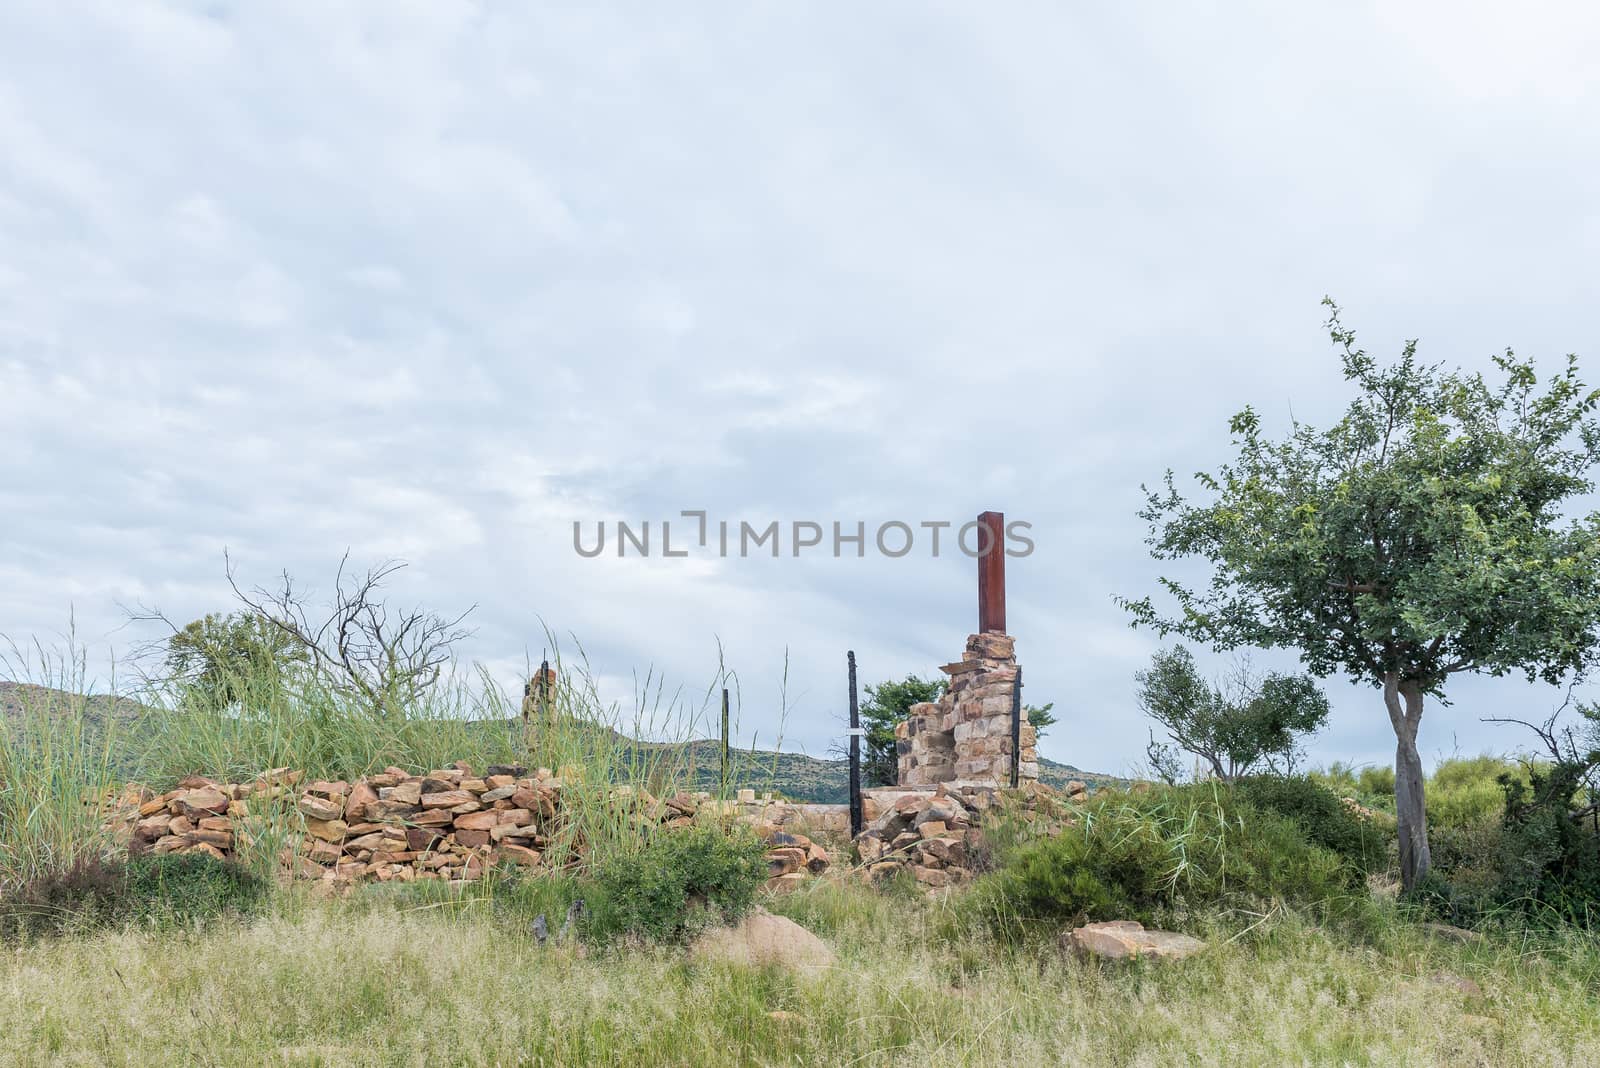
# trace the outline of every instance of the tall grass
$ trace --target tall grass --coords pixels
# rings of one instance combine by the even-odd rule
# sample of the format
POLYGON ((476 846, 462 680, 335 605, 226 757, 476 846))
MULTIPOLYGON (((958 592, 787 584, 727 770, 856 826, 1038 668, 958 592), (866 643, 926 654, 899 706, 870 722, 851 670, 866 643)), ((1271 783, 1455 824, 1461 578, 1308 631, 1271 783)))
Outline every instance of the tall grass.
MULTIPOLYGON (((83 651, 70 641, 64 653, 12 648, 4 674, 33 683, 25 708, 0 724, 0 880, 20 880, 69 866, 77 857, 106 847, 97 800, 130 779, 161 791, 196 773, 223 782, 247 782, 268 769, 292 768, 312 779, 356 779, 391 766, 416 774, 464 761, 480 773, 493 763, 550 769, 562 779, 563 826, 551 844, 550 862, 595 861, 645 848, 657 824, 653 800, 693 787, 694 749, 682 744, 702 733, 730 672, 723 668, 702 695, 669 688, 656 671, 636 679, 631 702, 607 701, 581 647, 571 661, 555 654, 556 682, 546 699, 529 708, 481 668, 458 668, 404 707, 376 705, 336 680, 310 671, 255 667, 224 679, 229 701, 207 700, 206 693, 156 669, 143 674, 136 700, 116 706, 131 715, 108 715, 113 698, 90 696, 83 651)), ((300 819, 287 803, 254 806, 240 844, 241 860, 267 871, 300 832, 300 819)), ((754 766, 742 760, 724 790, 737 790, 754 766)))
POLYGON ((9 642, 0 656, 0 679, 20 685, 8 691, 15 705, 0 717, 0 894, 16 883, 65 869, 108 848, 103 829, 105 803, 117 782, 115 758, 125 727, 116 698, 94 694, 83 651, 69 636, 65 652, 53 652, 38 644, 25 648, 9 642))
POLYGON ((180 939, 129 931, 24 947, 0 958, 0 1028, 9 1064, 391 1065, 395 1064, 512 1065, 1195 1065, 1590 1065, 1600 1062, 1600 1021, 1592 1007, 1600 953, 1591 941, 1444 943, 1396 922, 1373 942, 1353 943, 1289 910, 1253 926, 1206 930, 1211 948, 1183 963, 1105 967, 1039 947, 1017 949, 979 937, 941 940, 937 901, 892 901, 865 890, 824 884, 771 903, 822 933, 840 956, 838 966, 817 975, 694 962, 668 947, 623 948, 587 956, 537 942, 527 925, 510 925, 486 906, 470 910, 315 904, 180 939))

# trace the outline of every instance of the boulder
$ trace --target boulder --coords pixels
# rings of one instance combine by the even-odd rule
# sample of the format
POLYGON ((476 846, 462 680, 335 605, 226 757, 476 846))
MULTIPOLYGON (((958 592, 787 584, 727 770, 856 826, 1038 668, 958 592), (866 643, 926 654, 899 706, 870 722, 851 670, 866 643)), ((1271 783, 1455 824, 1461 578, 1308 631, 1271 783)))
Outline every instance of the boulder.
POLYGON ((833 951, 818 937, 792 920, 755 908, 735 926, 715 928, 703 933, 689 947, 691 958, 701 962, 722 962, 750 966, 776 965, 810 973, 831 967, 837 961, 833 951))
POLYGON ((1136 921, 1110 921, 1090 924, 1074 929, 1063 941, 1077 955, 1108 960, 1142 959, 1149 958, 1166 960, 1183 959, 1206 947, 1202 940, 1178 933, 1146 929, 1136 921))

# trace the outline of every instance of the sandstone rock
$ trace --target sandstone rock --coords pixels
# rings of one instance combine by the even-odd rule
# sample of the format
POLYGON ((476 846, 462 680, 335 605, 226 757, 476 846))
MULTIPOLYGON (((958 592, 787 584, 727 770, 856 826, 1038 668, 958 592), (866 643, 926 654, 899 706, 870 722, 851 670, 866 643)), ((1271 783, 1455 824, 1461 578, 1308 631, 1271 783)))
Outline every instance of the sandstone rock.
POLYGON ((517 791, 517 787, 513 783, 487 789, 478 799, 485 804, 491 804, 498 801, 511 798, 517 791))
POLYGON ((388 800, 395 803, 414 806, 420 804, 421 792, 421 780, 412 780, 399 783, 393 788, 388 800))
POLYGON ((135 836, 144 841, 154 842, 168 835, 168 828, 174 817, 167 813, 163 812, 140 820, 135 824, 134 830, 135 836))
POLYGON ((837 961, 833 951, 818 937, 792 921, 757 908, 752 910, 737 926, 716 928, 705 932, 692 943, 689 951, 692 958, 704 962, 722 962, 748 966, 778 965, 807 973, 815 973, 832 966, 837 961))
POLYGON ((1143 924, 1133 921, 1110 921, 1086 925, 1073 930, 1063 941, 1076 954, 1110 960, 1145 958, 1169 960, 1185 958, 1205 948, 1205 943, 1194 937, 1177 933, 1144 929, 1143 924))
POLYGON ((345 849, 352 853, 364 850, 380 851, 385 850, 399 851, 405 848, 405 833, 397 829, 385 828, 384 830, 356 837, 345 842, 345 849))
MULTIPOLYGON (((233 837, 231 830, 196 829, 191 836, 197 843, 209 845, 220 851, 233 849, 233 837)), ((222 855, 219 851, 216 855, 221 859, 222 855)))
POLYGON ((137 812, 140 817, 149 817, 162 812, 167 811, 169 803, 173 800, 175 795, 169 792, 155 797, 145 802, 138 807, 137 812))
POLYGON ((364 781, 353 786, 346 801, 342 815, 347 822, 354 823, 365 820, 367 806, 378 800, 377 792, 372 786, 364 781))
POLYGON ((301 797, 297 807, 299 812, 314 820, 326 822, 343 819, 347 806, 325 798, 309 794, 301 797))
POLYGON ((406 821, 420 811, 419 805, 391 799, 370 802, 366 808, 366 817, 370 820, 384 822, 406 821))
POLYGON ((461 845, 473 848, 487 846, 491 840, 491 834, 489 830, 457 829, 454 835, 456 841, 461 845))
POLYGON ((535 866, 541 863, 542 856, 540 852, 528 847, 511 843, 502 843, 499 847, 501 855, 517 864, 525 866, 535 866))
POLYGON ((344 837, 350 833, 350 825, 342 820, 318 820, 306 819, 306 833, 314 838, 322 839, 326 843, 342 843, 344 837))
POLYGON ((225 814, 231 799, 213 786, 205 786, 186 790, 177 796, 176 801, 182 814, 192 819, 204 816, 225 814))
POLYGON ((323 866, 336 863, 342 858, 343 852, 340 843, 321 839, 312 839, 310 845, 308 856, 311 861, 323 866))
POLYGON ((458 830, 478 830, 487 831, 494 827, 499 821, 499 813, 489 810, 467 813, 456 817, 455 825, 458 830))
POLYGON ((168 835, 157 840, 152 847, 152 852, 157 855, 162 855, 175 852, 186 847, 189 843, 185 837, 177 835, 168 835))
POLYGON ((443 831, 437 828, 423 827, 408 827, 405 831, 408 849, 414 851, 422 851, 430 849, 443 838, 443 831))
POLYGON ((452 788, 436 792, 423 793, 420 797, 420 805, 424 810, 449 809, 459 805, 475 802, 476 798, 467 791, 452 788))

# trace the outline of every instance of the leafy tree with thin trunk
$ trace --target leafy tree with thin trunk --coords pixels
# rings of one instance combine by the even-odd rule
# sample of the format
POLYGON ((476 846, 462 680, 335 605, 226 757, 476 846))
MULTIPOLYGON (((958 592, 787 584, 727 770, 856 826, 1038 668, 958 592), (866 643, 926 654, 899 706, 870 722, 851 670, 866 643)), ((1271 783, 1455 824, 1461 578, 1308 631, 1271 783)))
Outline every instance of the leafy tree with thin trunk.
POLYGON ((1230 421, 1237 458, 1214 473, 1195 475, 1209 501, 1191 504, 1178 492, 1171 471, 1140 514, 1150 525, 1148 544, 1158 560, 1198 557, 1211 565, 1210 583, 1197 588, 1164 576, 1160 583, 1176 601, 1176 613, 1159 612, 1150 598, 1122 601, 1135 623, 1228 648, 1280 647, 1297 649, 1306 667, 1319 677, 1341 672, 1380 690, 1397 740, 1395 792, 1402 882, 1409 889, 1426 876, 1430 863, 1418 737, 1426 697, 1444 701, 1447 679, 1461 672, 1516 673, 1553 683, 1586 667, 1600 628, 1600 515, 1565 515, 1593 487, 1589 475, 1600 458, 1600 428, 1593 417, 1600 391, 1586 391, 1572 355, 1563 370, 1541 383, 1533 365, 1508 351, 1495 359, 1494 377, 1421 364, 1412 340, 1392 366, 1382 366, 1360 348, 1330 299, 1328 328, 1357 397, 1340 420, 1324 432, 1296 422, 1284 440, 1268 440, 1256 411, 1247 407, 1230 421))

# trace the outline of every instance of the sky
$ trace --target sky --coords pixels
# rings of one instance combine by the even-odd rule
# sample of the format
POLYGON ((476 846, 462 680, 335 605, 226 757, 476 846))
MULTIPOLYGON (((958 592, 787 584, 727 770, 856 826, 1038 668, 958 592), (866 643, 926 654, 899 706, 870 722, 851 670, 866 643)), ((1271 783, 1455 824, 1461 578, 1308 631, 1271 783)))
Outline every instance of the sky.
MULTIPOLYGON (((844 724, 846 650, 856 651, 863 682, 934 673, 975 629, 975 563, 959 553, 804 555, 579 556, 572 525, 673 520, 688 509, 733 522, 961 523, 989 508, 1030 524, 1034 552, 1009 562, 1009 617, 1030 703, 1055 703, 1044 756, 1103 772, 1135 771, 1148 737, 1132 681, 1160 641, 1130 628, 1114 597, 1150 594, 1162 570, 1145 549, 1140 484, 1226 460, 1228 416, 1250 403, 1272 429, 1333 420, 1350 398, 1324 326, 1326 294, 1378 356, 1417 337, 1424 357, 1478 370, 1509 346, 1553 369, 1569 351, 1600 362, 1600 84, 1593 76, 1600 15, 1579 5, 1013 4, 677 5, 10 0, 0 13, 0 635, 59 643, 70 622, 102 671, 153 632, 126 617, 139 604, 181 620, 230 607, 223 552, 249 585, 285 570, 325 592, 339 560, 408 562, 392 590, 398 601, 473 615, 462 655, 511 685, 556 635, 626 708, 647 671, 698 699, 723 661, 738 674, 740 741, 826 755, 844 724)), ((1424 758, 1512 749, 1529 738, 1484 716, 1543 717, 1561 695, 1517 680, 1458 679, 1421 726, 1424 758)), ((1378 693, 1331 678, 1332 722, 1310 747, 1317 762, 1391 763, 1394 740, 1378 693)), ((1208 673, 1226 671, 1229 657, 1197 650, 1208 673)), ((1292 655, 1264 654, 1258 666, 1292 669, 1292 655)))

